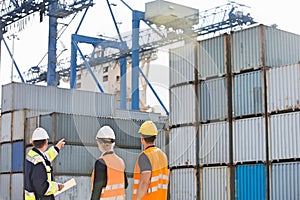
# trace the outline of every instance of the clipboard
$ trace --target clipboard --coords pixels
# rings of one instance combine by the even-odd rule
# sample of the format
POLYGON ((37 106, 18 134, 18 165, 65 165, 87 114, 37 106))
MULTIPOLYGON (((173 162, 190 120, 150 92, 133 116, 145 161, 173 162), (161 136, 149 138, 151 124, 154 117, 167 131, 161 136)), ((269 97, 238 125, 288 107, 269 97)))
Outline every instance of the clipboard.
POLYGON ((63 184, 64 186, 62 190, 60 191, 56 191, 58 192, 54 193, 54 196, 56 196, 69 189, 75 186, 76 184, 76 182, 74 178, 73 178, 69 180, 63 184))

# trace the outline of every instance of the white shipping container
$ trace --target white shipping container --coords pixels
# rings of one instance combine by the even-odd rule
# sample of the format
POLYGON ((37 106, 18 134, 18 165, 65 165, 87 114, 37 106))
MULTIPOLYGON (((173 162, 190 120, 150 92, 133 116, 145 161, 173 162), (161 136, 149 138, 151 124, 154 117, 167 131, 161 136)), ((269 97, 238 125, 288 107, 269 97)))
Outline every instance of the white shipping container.
POLYGON ((279 67, 269 69, 267 75, 268 75, 267 79, 268 97, 268 112, 276 112, 282 110, 300 108, 300 63, 279 67))
POLYGON ((175 166, 181 166, 196 165, 196 127, 192 126, 186 126, 184 127, 173 128, 170 130, 169 143, 169 163, 170 167, 175 166))
POLYGON ((269 154, 270 160, 288 159, 293 158, 300 158, 300 134, 299 136, 300 130, 300 112, 291 112, 293 113, 288 113, 275 115, 271 115, 269 119, 269 154))
POLYGON ((194 74, 196 65, 195 67, 196 44, 192 43, 189 43, 182 47, 177 48, 170 50, 170 56, 169 54, 170 59, 169 76, 170 86, 172 86, 181 83, 187 83, 191 81, 196 80, 194 74))
POLYGON ((200 161, 199 161, 201 165, 214 164, 221 164, 223 163, 228 164, 229 162, 229 135, 228 122, 219 122, 215 123, 203 124, 201 126, 201 135, 199 143, 200 145, 200 161))
POLYGON ((68 176, 62 175, 60 176, 55 176, 55 181, 60 183, 64 183, 69 180, 73 178, 75 179, 76 183, 76 185, 68 190, 55 197, 56 200, 78 200, 80 199, 84 200, 92 198, 91 197, 91 190, 92 186, 91 177, 89 176, 68 176))
MULTIPOLYGON (((12 199, 10 197, 10 184, 11 186, 10 174, 0 174, 0 200, 8 200, 12 199)), ((18 199, 22 199, 22 195, 21 198, 18 199)))
POLYGON ((270 199, 274 200, 291 199, 299 199, 300 195, 299 184, 300 186, 300 163, 298 162, 291 162, 289 163, 273 163, 271 167, 270 190, 270 199))
POLYGON ((170 189, 169 193, 170 195, 170 200, 196 200, 197 198, 197 185, 196 170, 193 168, 181 168, 179 169, 175 169, 171 170, 170 175, 170 183, 169 181, 170 189))
POLYGON ((12 125, 12 140, 22 140, 24 139, 25 127, 26 114, 26 110, 19 110, 17 111, 13 111, 13 117, 11 127, 12 125))
POLYGON ((11 129, 12 117, 12 113, 5 113, 7 114, 2 114, 1 117, 1 122, 2 124, 1 128, 0 143, 3 142, 7 142, 11 141, 11 129))
POLYGON ((185 85, 176 87, 170 89, 170 125, 175 125, 195 122, 195 115, 196 107, 195 103, 196 99, 195 89, 194 85, 190 84, 189 85, 185 85))
POLYGON ((23 173, 16 173, 11 175, 11 199, 13 200, 22 199, 23 195, 23 180, 24 176, 23 173))
POLYGON ((229 194, 230 189, 230 185, 229 168, 227 167, 204 167, 202 170, 202 182, 201 180, 202 186, 202 199, 205 200, 207 199, 212 200, 225 200, 229 199, 230 193, 229 194))
POLYGON ((254 118, 250 118, 238 120, 233 121, 233 159, 234 163, 252 161, 266 161, 266 145, 265 122, 265 118, 261 117, 254 118))

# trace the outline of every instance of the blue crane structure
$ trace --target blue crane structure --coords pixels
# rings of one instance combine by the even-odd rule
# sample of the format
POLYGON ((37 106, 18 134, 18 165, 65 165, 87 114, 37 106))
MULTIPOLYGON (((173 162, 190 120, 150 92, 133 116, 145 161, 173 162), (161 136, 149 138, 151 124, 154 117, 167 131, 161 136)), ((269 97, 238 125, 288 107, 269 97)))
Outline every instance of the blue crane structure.
MULTIPOLYGON (((247 6, 231 2, 221 6, 200 12, 189 18, 193 18, 199 23, 188 29, 184 29, 177 30, 165 28, 153 27, 151 23, 145 20, 145 13, 131 8, 126 2, 120 0, 126 7, 132 11, 132 34, 122 37, 119 31, 109 0, 106 0, 109 9, 116 29, 118 34, 118 39, 114 40, 90 37, 77 34, 87 12, 89 7, 93 5, 92 0, 85 0, 77 1, 67 4, 58 3, 58 0, 44 0, 37 3, 25 1, 17 1, 9 0, 9 8, 3 9, 0 18, 1 36, 9 52, 9 49, 4 41, 3 35, 7 26, 26 16, 38 11, 41 13, 48 12, 49 18, 49 35, 48 58, 47 75, 37 67, 29 70, 37 72, 37 77, 26 81, 26 83, 36 83, 47 80, 47 85, 57 85, 60 77, 70 77, 70 88, 76 88, 76 72, 83 67, 87 67, 100 91, 104 92, 99 82, 91 69, 90 64, 97 65, 115 60, 120 60, 120 76, 121 80, 120 85, 120 108, 126 109, 126 58, 131 56, 132 62, 132 98, 131 110, 139 110, 139 74, 143 76, 147 83, 168 116, 168 112, 163 103, 158 96, 150 83, 139 66, 140 55, 144 53, 156 51, 157 48, 177 42, 186 40, 190 38, 195 38, 220 31, 230 29, 239 26, 250 25, 255 23, 249 13, 245 15, 241 12, 233 12, 239 9, 247 6), (72 34, 70 66, 56 71, 56 46, 57 18, 63 18, 69 15, 77 12, 86 9, 76 31, 72 34), (92 45, 95 50, 99 46, 102 48, 113 48, 117 50, 108 55, 104 55, 99 58, 89 61, 86 59, 77 43, 84 43, 92 45), (84 61, 84 65, 77 65, 77 51, 84 61), (140 30, 140 22, 145 22, 150 29, 140 30)), ((25 82, 16 64, 15 65, 23 82, 25 82)), ((6 6, 3 3, 2 8, 6 6)))

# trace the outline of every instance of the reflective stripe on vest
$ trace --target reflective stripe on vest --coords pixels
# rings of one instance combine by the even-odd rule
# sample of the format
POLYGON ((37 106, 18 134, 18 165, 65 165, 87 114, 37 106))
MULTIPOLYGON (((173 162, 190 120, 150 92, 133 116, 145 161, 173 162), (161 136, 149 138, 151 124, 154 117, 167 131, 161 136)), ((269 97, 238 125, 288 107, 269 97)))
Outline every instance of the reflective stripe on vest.
POLYGON ((33 192, 28 192, 26 189, 25 192, 25 200, 36 200, 35 195, 33 192))
MULTIPOLYGON (((167 197, 167 191, 169 178, 168 173, 168 163, 166 155, 158 148, 154 147, 150 147, 142 152, 148 157, 152 167, 151 178, 148 185, 147 194, 141 199, 145 200, 156 199, 165 200, 167 197)), ((132 199, 135 200, 140 179, 140 169, 138 163, 138 159, 137 159, 134 172, 133 188, 133 192, 132 199)))
MULTIPOLYGON (((30 150, 27 155, 26 158, 27 160, 31 162, 35 165, 41 162, 45 167, 47 175, 47 181, 49 184, 45 194, 46 196, 54 194, 58 189, 58 186, 52 180, 51 174, 51 170, 50 166, 47 166, 43 157, 36 152, 32 150, 30 150)), ((55 156, 54 159, 57 155, 57 153, 56 151, 53 146, 53 148, 49 148, 47 152, 55 156), (51 151, 55 151, 56 153, 52 154, 54 153, 51 151)), ((27 193, 28 193, 29 194, 33 193, 34 194, 33 192, 27 192, 29 191, 25 192, 25 199, 28 200, 34 200, 35 198, 34 196, 34 198, 31 196, 27 196, 27 193)))

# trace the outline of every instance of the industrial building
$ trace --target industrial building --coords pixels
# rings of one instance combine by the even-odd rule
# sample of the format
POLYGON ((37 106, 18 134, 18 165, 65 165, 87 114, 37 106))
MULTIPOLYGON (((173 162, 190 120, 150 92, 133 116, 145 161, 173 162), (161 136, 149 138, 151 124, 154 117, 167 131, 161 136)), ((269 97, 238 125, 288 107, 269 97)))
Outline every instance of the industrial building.
MULTIPOLYGON (((161 0, 157 0, 145 4, 145 13, 134 11, 133 32, 128 41, 120 36, 119 40, 108 40, 73 34, 73 39, 70 66, 57 70, 49 60, 47 71, 39 71, 36 77, 25 83, 16 82, 3 85, 1 101, 0 164, 0 200, 17 200, 23 198, 24 163, 26 154, 32 146, 29 141, 35 127, 43 126, 50 135, 49 143, 54 144, 61 138, 66 138, 66 145, 53 164, 56 182, 64 182, 74 177, 78 184, 55 198, 75 200, 89 199, 91 192, 91 174, 95 160, 100 156, 95 137, 97 130, 104 125, 109 125, 116 131, 116 143, 115 152, 126 161, 126 172, 129 179, 129 186, 126 191, 127 200, 131 198, 133 179, 133 170, 136 158, 143 148, 137 134, 139 126, 146 120, 151 120, 158 126, 159 134, 156 145, 168 154, 170 172, 168 194, 169 200, 216 200, 237 199, 241 200, 256 199, 298 199, 299 191, 300 148, 298 146, 300 126, 300 35, 295 34, 266 25, 255 23, 249 14, 234 11, 230 3, 228 19, 199 27, 201 15, 197 9, 161 0), (150 62, 156 59, 157 48, 176 43, 178 47, 169 49, 169 108, 166 108, 147 78, 150 62), (147 105, 146 92, 150 88, 166 113, 153 113, 147 105), (160 38, 159 28, 139 32, 139 22, 144 20, 158 27, 163 26, 164 37, 160 38), (79 43, 86 43, 94 46, 93 52, 87 57, 82 54, 79 43), (67 78, 70 82, 70 89, 56 87, 60 78, 67 78), (47 86, 36 84, 47 80, 47 86), (152 38, 144 42, 141 37, 152 38), (215 31, 221 34, 211 36, 215 31), (233 27, 241 27, 234 31, 233 27)), ((66 10, 61 10, 49 16, 58 18, 66 16, 66 10)), ((82 10, 90 6, 91 2, 81 1, 82 10)), ((49 58, 57 53, 49 51, 49 58)), ((3 25, 14 23, 7 20, 3 25)))

